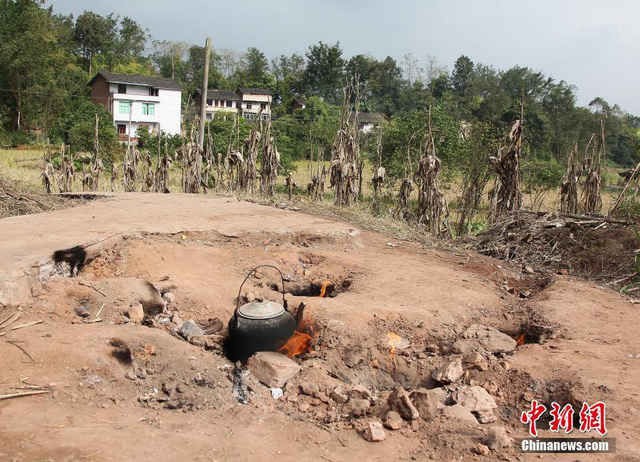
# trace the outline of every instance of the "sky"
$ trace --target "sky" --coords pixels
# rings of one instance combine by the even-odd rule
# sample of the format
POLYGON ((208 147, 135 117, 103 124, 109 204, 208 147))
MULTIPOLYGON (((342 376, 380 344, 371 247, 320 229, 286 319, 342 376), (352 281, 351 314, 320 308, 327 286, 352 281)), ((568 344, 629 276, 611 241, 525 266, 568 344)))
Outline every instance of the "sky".
POLYGON ((309 45, 321 41, 332 44, 339 41, 346 57, 358 54, 369 54, 379 59, 391 56, 399 61, 409 52, 425 66, 430 58, 450 70, 458 56, 467 54, 473 61, 503 69, 516 65, 525 66, 576 86, 579 104, 585 105, 598 95, 634 114, 640 114, 640 94, 635 76, 639 66, 640 29, 637 24, 640 13, 640 3, 636 0, 531 0, 527 1, 489 0, 221 0, 48 0, 56 12, 77 15, 85 10, 129 16, 148 29, 153 39, 179 41, 202 44, 207 36, 211 37, 214 48, 242 50, 255 46, 271 58, 282 54, 303 53, 309 45))

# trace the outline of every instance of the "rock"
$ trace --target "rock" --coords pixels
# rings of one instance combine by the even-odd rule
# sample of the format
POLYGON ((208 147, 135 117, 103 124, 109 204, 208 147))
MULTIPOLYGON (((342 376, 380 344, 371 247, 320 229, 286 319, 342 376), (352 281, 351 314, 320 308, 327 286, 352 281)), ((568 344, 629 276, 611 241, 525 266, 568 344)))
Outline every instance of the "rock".
POLYGON ((473 448, 473 452, 476 454, 486 456, 490 454, 490 450, 489 449, 486 445, 479 443, 473 448))
POLYGON ((143 305, 140 303, 134 303, 127 308, 125 314, 131 322, 136 323, 141 323, 143 320, 145 315, 143 305))
POLYGON ((470 340, 464 339, 460 339, 455 341, 452 345, 452 352, 465 355, 472 353, 477 351, 480 347, 477 342, 470 340))
POLYGON ((454 401, 472 412, 485 411, 496 409, 497 405, 494 399, 485 389, 479 386, 463 386, 454 393, 453 396, 454 401))
POLYGON ((189 343, 196 346, 204 347, 206 344, 206 336, 202 335, 196 335, 189 338, 189 343))
POLYGON ((525 265, 524 271, 529 274, 534 274, 535 272, 534 268, 531 266, 527 265, 526 267, 525 265))
POLYGON ((370 400, 373 397, 371 392, 365 387, 361 385, 355 385, 350 389, 349 393, 349 397, 352 398, 362 399, 366 399, 370 400))
POLYGON ((411 392, 410 397, 411 401, 418 411, 420 416, 424 420, 428 421, 437 416, 440 411, 445 405, 447 398, 447 392, 442 388, 427 389, 423 388, 420 388, 411 392))
POLYGON ((360 417, 365 416, 370 407, 370 403, 369 400, 363 399, 359 399, 355 398, 357 399, 352 399, 347 403, 346 408, 347 412, 352 416, 356 417, 360 417))
POLYGON ((86 307, 81 305, 82 306, 77 306, 74 310, 76 315, 77 315, 83 318, 86 318, 90 316, 90 312, 89 311, 86 307))
POLYGON ((186 320, 181 326, 178 330, 179 334, 188 341, 190 341, 192 337, 203 336, 204 334, 203 330, 197 325, 195 321, 191 320, 186 320))
POLYGON ((203 332, 204 330, 205 335, 210 335, 215 334, 219 332, 223 329, 224 325, 220 319, 216 317, 217 318, 210 318, 205 321, 199 321, 198 325, 202 326, 203 332))
POLYGON ((493 411, 494 410, 485 410, 481 411, 477 411, 474 413, 478 421, 482 424, 492 423, 496 421, 497 419, 493 411))
POLYGON ((334 400, 335 402, 339 404, 343 404, 347 402, 349 398, 349 397, 345 391, 340 387, 337 387, 332 390, 330 394, 330 398, 334 400))
POLYGON ((378 442, 383 441, 386 437, 383 427, 381 422, 373 421, 366 424, 363 431, 363 435, 364 439, 370 442, 378 442))
POLYGON ((317 384, 312 382, 307 382, 309 383, 303 383, 299 385, 300 392, 305 395, 310 396, 315 396, 320 391, 318 386, 317 384))
POLYGON ((398 430, 403 426, 404 422, 402 418, 398 412, 392 410, 388 411, 384 419, 384 426, 389 429, 394 430, 398 430))
POLYGON ((473 414, 467 409, 460 405, 445 406, 441 411, 442 416, 448 419, 457 420, 469 424, 477 425, 477 421, 473 414))
POLYGON ((166 292, 162 294, 162 297, 168 305, 175 303, 175 295, 171 292, 166 292))
POLYGON ((414 420, 419 418, 420 416, 418 411, 412 402, 406 390, 401 387, 398 387, 389 395, 388 400, 389 407, 393 410, 397 411, 405 420, 414 420))
POLYGON ((513 445, 513 440, 507 433, 506 429, 500 426, 496 426, 491 428, 485 441, 488 447, 492 450, 497 450, 509 447, 513 445))
POLYGON ((265 351, 261 351, 252 356, 248 361, 248 367, 251 373, 261 382, 269 387, 281 388, 300 371, 301 367, 293 360, 282 354, 275 352, 265 351))
POLYGON ((513 352, 516 348, 517 344, 515 340, 509 336, 493 328, 486 326, 476 324, 472 325, 463 333, 463 338, 473 340, 486 350, 492 353, 508 353, 513 352))
POLYGON ((331 401, 329 397, 323 392, 319 392, 315 394, 314 393, 314 397, 318 399, 322 402, 326 404, 329 404, 331 401))
POLYGON ((466 354, 463 358, 463 362, 467 368, 475 368, 481 371, 484 371, 488 369, 488 362, 478 351, 473 351, 466 354))
POLYGON ((308 402, 304 401, 298 403, 298 409, 302 412, 306 412, 309 410, 310 406, 310 405, 308 402))
POLYGON ((432 376, 433 379, 439 382, 447 384, 455 382, 461 378, 464 374, 464 370, 462 366, 462 361, 460 357, 457 357, 450 361, 449 361, 433 371, 432 376))
POLYGON ((134 370, 132 369, 131 369, 126 372, 125 377, 130 380, 136 380, 137 378, 137 376, 134 370))

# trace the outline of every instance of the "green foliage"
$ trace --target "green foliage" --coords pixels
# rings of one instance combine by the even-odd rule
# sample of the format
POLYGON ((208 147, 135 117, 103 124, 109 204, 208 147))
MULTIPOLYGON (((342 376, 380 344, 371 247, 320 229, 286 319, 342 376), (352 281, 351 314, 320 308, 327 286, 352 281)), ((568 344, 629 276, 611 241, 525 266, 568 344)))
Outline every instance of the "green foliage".
MULTIPOLYGON (((407 148, 414 169, 424 145, 427 106, 431 106, 437 153, 442 160, 444 175, 460 173, 480 179, 486 177, 488 156, 495 154, 514 120, 520 117, 521 102, 524 106, 523 178, 534 189, 556 187, 569 151, 577 141, 581 153, 592 133, 599 133, 601 116, 605 118, 607 164, 629 167, 640 161, 640 119, 598 96, 587 108, 576 107, 576 88, 521 65, 502 70, 478 63, 463 55, 455 61, 452 72, 430 68, 426 78, 417 78, 417 63, 405 58, 401 67, 392 56, 381 59, 362 54, 346 58, 339 44, 314 43, 303 54, 280 55, 269 63, 263 51, 252 47, 241 53, 223 49, 213 51, 209 79, 210 88, 234 90, 239 86, 264 87, 274 90, 273 130, 283 161, 310 158, 312 149, 323 149, 328 159, 337 126, 345 79, 357 75, 363 111, 386 113, 390 120, 383 130, 383 162, 390 176, 402 177, 409 174, 407 148), (299 111, 293 103, 303 96, 307 107, 299 111)), ((153 42, 153 52, 147 53, 148 31, 131 18, 85 11, 76 18, 57 15, 40 0, 5 0, 0 8, 0 88, 7 89, 0 100, 0 144, 21 144, 33 140, 35 131, 53 142, 68 142, 76 152, 93 148, 93 126, 96 110, 101 116, 100 142, 106 150, 116 137, 103 109, 89 104, 87 82, 96 70, 104 68, 123 73, 159 74, 176 80, 182 86, 186 117, 192 117, 193 101, 201 85, 204 66, 204 47, 180 42, 153 42)), ((233 122, 216 119, 209 124, 218 153, 246 139, 249 128, 244 119, 240 123, 240 136, 233 131, 233 122)), ((363 151, 371 155, 376 151, 372 138, 363 137, 363 151)), ((156 153, 158 140, 142 136, 141 142, 156 153)), ((162 140, 174 146, 181 142, 180 138, 162 140)))
POLYGON ((339 42, 333 45, 329 45, 319 41, 318 43, 309 47, 306 53, 307 64, 304 72, 303 79, 305 92, 310 95, 320 96, 326 99, 330 103, 336 104, 340 102, 342 98, 342 94, 341 90, 344 84, 343 78, 344 62, 339 42))
MULTIPOLYGON (((292 114, 285 115, 273 121, 273 130, 278 145, 278 149, 282 156, 292 160, 308 159, 311 155, 311 150, 317 147, 324 150, 326 160, 330 155, 330 150, 339 122, 339 107, 328 104, 319 97, 310 97, 306 102, 306 107, 292 114)), ((318 152, 314 151, 313 156, 317 156, 318 152)))
POLYGON ((521 166, 523 179, 526 185, 532 188, 545 190, 558 188, 564 173, 564 166, 559 163, 556 159, 552 158, 547 160, 538 159, 528 160, 524 161, 521 166))
POLYGON ((72 152, 92 152, 94 148, 95 119, 96 113, 99 118, 99 141, 102 157, 110 159, 117 145, 117 135, 110 116, 103 106, 92 103, 88 98, 76 98, 68 107, 66 112, 58 119, 51 132, 52 139, 70 145, 72 152))
POLYGON ((184 139, 179 135, 169 135, 163 132, 159 135, 152 134, 144 127, 139 127, 136 133, 138 149, 148 151, 153 156, 157 156, 166 151, 172 153, 182 146, 184 139))

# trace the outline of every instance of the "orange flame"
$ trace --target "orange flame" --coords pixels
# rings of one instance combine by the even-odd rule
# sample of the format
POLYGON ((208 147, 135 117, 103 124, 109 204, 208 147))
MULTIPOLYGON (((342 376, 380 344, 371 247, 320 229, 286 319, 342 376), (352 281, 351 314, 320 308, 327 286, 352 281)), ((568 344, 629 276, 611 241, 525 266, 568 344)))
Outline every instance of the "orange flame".
POLYGON ((516 339, 517 345, 518 346, 524 345, 526 342, 526 338, 525 333, 521 333, 516 339))
POLYGON ((390 349, 390 354, 394 356, 396 348, 402 343, 402 338, 398 335, 393 332, 389 332, 386 334, 387 338, 387 343, 390 349))
POLYGON ((286 355, 291 358, 298 356, 311 350, 312 342, 313 339, 311 335, 303 332, 295 331, 294 333, 287 341, 278 351, 279 352, 286 355))
POLYGON ((286 355, 291 358, 295 357, 312 350, 314 337, 314 325, 312 320, 308 319, 303 319, 292 336, 287 341, 283 346, 278 349, 278 352, 286 355))
POLYGON ((333 283, 329 280, 324 280, 321 284, 320 295, 318 296, 322 297, 326 297, 328 287, 333 283))

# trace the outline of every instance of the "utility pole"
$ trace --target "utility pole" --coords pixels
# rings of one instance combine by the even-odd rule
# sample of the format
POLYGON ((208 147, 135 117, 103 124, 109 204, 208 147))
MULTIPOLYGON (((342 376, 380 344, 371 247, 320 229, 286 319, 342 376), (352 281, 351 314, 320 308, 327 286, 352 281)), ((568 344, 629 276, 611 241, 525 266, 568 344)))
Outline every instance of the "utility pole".
POLYGON ((206 120, 206 108, 208 84, 208 78, 210 61, 211 47, 211 39, 207 37, 205 45, 205 53, 204 72, 201 99, 200 127, 199 134, 198 147, 201 153, 203 151, 206 120))

